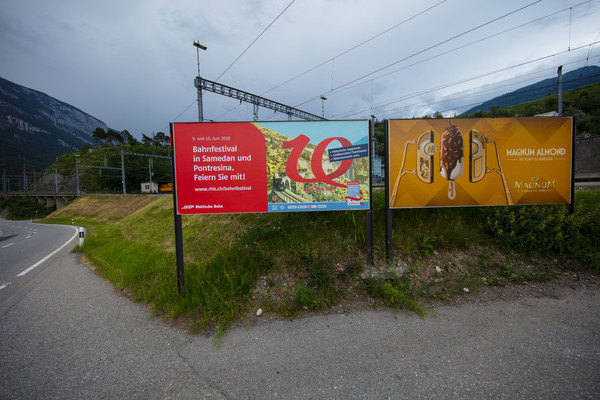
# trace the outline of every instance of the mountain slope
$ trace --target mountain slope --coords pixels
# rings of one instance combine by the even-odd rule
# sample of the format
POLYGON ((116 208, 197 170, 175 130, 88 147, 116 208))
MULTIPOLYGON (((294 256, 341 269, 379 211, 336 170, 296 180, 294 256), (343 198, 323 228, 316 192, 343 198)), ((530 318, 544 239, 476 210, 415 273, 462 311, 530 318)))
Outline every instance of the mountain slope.
POLYGON ((105 123, 74 107, 38 91, 30 89, 0 78, 0 168, 5 169, 8 174, 22 172, 24 163, 27 169, 43 169, 52 163, 59 155, 79 149, 86 143, 93 143, 92 133, 96 127, 108 129, 105 123))
MULTIPOLYGON (((482 103, 464 112, 462 115, 474 114, 477 111, 488 111, 494 106, 500 108, 507 107, 539 99, 551 94, 557 94, 557 77, 553 77, 536 83, 502 95, 482 103)), ((563 74, 563 91, 575 89, 595 83, 600 82, 600 67, 596 66, 588 66, 563 74)))

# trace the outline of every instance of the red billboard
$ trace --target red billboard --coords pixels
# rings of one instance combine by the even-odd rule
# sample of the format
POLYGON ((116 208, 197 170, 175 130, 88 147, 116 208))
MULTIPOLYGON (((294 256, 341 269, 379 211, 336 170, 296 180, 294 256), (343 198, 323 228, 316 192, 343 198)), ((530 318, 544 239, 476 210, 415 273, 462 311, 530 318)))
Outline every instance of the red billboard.
POLYGON ((369 180, 370 176, 368 142, 368 121, 290 121, 286 122, 173 123, 171 130, 175 173, 177 214, 267 212, 369 209, 369 180))

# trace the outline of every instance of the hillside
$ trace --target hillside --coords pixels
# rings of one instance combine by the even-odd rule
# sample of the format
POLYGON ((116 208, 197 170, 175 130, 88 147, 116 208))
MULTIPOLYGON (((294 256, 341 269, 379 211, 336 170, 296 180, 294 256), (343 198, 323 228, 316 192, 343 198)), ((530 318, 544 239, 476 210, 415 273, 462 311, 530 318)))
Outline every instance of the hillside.
MULTIPOLYGON (((494 107, 499 108, 503 108, 543 98, 549 95, 557 95, 557 77, 553 77, 524 87, 509 93, 504 94, 482 103, 464 112, 462 116, 472 114, 478 111, 489 111, 494 107)), ((600 67, 596 66, 588 66, 572 71, 563 74, 563 92, 575 89, 600 82, 600 67)))
MULTIPOLYGON (((591 85, 563 92, 563 116, 573 116, 574 118, 578 137, 591 137, 600 135, 600 83, 596 83, 591 85)), ((524 117, 529 117, 557 110, 558 96, 555 94, 546 96, 540 99, 503 108, 494 107, 489 111, 477 111, 469 115, 461 115, 464 117, 511 117, 515 116, 524 117)))
POLYGON ((30 89, 0 78, 0 168, 6 169, 7 174, 22 172, 24 163, 30 168, 39 170, 48 166, 60 155, 80 149, 84 144, 93 142, 92 133, 97 126, 107 130, 107 125, 103 122, 80 110, 70 105, 38 91, 30 89))

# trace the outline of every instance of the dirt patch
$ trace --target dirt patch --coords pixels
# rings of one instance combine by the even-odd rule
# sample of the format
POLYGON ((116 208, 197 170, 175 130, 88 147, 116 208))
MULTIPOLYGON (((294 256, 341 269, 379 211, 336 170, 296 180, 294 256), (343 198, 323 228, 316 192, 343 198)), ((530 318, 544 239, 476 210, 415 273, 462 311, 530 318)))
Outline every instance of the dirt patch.
POLYGON ((50 215, 50 218, 59 218, 64 217, 76 219, 78 218, 91 219, 98 223, 114 223, 158 199, 158 197, 149 195, 129 195, 125 196, 119 195, 86 195, 81 197, 50 215))
MULTIPOLYGON (((426 312, 440 305, 460 305, 473 302, 503 301, 526 297, 543 297, 562 298, 568 292, 581 288, 600 289, 600 276, 571 261, 544 256, 530 257, 498 251, 482 247, 474 247, 467 250, 444 252, 433 251, 431 255, 414 259, 396 259, 392 264, 380 263, 373 266, 363 266, 360 279, 348 280, 343 266, 335 265, 335 286, 341 294, 335 305, 317 310, 305 308, 293 316, 300 317, 321 314, 346 314, 354 311, 386 307, 381 299, 372 298, 359 281, 371 278, 389 280, 400 277, 410 281, 408 288, 426 312)), ((245 316, 244 323, 258 323, 283 317, 274 310, 285 301, 293 301, 294 289, 305 284, 305 279, 295 271, 272 270, 258 279, 254 287, 252 307, 245 316), (260 317, 255 314, 258 309, 264 310, 260 317)))
MULTIPOLYGON (((446 303, 459 306, 463 304, 473 302, 478 303, 496 301, 507 301, 512 299, 525 298, 538 298, 547 297, 559 299, 564 298, 566 294, 581 289, 600 290, 600 277, 589 272, 573 270, 569 271, 557 272, 557 274, 555 278, 547 282, 526 282, 519 284, 510 284, 500 287, 483 286, 472 292, 459 296, 454 297, 446 303)), ((436 305, 440 302, 429 302, 428 305, 436 305)))

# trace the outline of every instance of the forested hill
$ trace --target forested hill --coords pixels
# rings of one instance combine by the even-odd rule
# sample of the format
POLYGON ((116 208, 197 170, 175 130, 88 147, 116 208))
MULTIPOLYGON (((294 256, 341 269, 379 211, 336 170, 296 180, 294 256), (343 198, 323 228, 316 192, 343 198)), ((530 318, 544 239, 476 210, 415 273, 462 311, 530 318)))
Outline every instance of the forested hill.
MULTIPOLYGON (((472 114, 478 111, 490 111, 492 107, 503 108, 543 98, 550 94, 554 95, 557 94, 557 77, 553 77, 502 95, 482 103, 464 112, 462 115, 472 114)), ((600 82, 600 67, 596 66, 588 66, 572 71, 563 74, 563 92, 600 82)))

